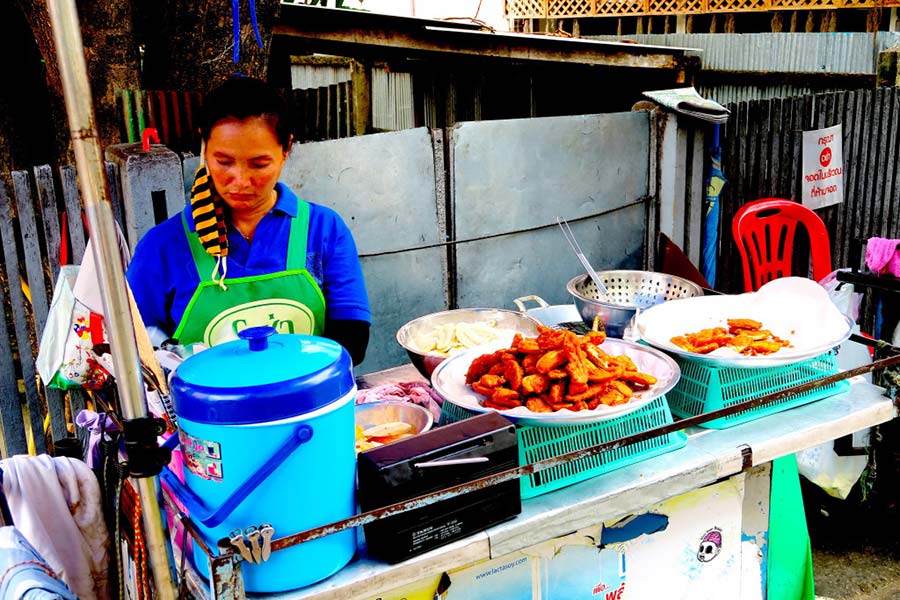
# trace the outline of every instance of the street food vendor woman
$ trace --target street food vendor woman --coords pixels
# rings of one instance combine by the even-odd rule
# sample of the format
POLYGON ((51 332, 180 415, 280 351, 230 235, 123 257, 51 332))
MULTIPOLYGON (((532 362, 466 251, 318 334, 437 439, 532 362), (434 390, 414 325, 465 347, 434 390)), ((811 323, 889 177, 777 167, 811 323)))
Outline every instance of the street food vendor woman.
POLYGON ((174 337, 180 344, 200 343, 213 345, 236 338, 239 331, 249 326, 272 325, 278 332, 323 335, 344 345, 356 365, 363 360, 369 339, 370 310, 356 246, 348 227, 334 210, 299 199, 288 187, 278 181, 291 147, 292 131, 286 102, 276 90, 258 79, 233 76, 206 96, 201 119, 201 165, 192 190, 190 206, 149 231, 139 242, 126 274, 140 312, 154 342, 174 337))

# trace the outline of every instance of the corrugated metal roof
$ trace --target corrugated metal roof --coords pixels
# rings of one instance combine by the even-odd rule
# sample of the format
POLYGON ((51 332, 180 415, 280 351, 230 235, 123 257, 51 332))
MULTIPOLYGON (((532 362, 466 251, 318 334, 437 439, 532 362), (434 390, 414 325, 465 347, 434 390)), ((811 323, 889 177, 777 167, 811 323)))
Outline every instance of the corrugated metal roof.
POLYGON ((619 36, 591 36, 592 39, 613 40, 630 39, 642 44, 663 45, 699 48, 703 50, 700 56, 704 68, 734 71, 824 72, 835 73, 874 73, 877 53, 891 47, 900 45, 900 33, 878 32, 877 37, 870 33, 856 32, 832 33, 683 34, 650 34, 619 36))
POLYGON ((351 80, 351 74, 349 66, 337 66, 312 64, 306 65, 295 65, 291 66, 292 89, 307 89, 323 87, 351 80))
POLYGON ((414 127, 414 112, 412 75, 407 72, 389 72, 383 69, 376 68, 371 70, 372 84, 371 104, 372 108, 372 126, 377 130, 400 130, 414 127))

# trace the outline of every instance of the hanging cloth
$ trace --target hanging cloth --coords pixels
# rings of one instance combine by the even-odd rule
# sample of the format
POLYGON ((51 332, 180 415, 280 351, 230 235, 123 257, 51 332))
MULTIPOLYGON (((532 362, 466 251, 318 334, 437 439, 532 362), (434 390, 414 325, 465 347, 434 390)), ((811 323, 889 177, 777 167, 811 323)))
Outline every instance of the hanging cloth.
POLYGON ((216 259, 214 268, 210 276, 211 280, 223 287, 227 271, 228 242, 225 215, 225 203, 216 191, 205 161, 205 141, 201 145, 200 161, 191 190, 190 202, 196 237, 205 252, 216 259))

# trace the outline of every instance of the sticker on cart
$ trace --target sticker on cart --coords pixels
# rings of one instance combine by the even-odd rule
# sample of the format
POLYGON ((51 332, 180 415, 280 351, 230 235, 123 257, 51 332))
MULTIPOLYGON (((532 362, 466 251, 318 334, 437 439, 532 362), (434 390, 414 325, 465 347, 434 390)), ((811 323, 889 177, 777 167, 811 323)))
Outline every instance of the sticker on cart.
POLYGON ((718 556, 722 548, 722 532, 719 528, 715 527, 706 532, 701 541, 697 555, 697 559, 701 562, 709 562, 718 556))
POLYGON ((191 472, 204 479, 219 482, 223 481, 223 472, 221 448, 220 443, 201 439, 190 435, 182 430, 179 434, 179 439, 184 458, 184 463, 191 472))

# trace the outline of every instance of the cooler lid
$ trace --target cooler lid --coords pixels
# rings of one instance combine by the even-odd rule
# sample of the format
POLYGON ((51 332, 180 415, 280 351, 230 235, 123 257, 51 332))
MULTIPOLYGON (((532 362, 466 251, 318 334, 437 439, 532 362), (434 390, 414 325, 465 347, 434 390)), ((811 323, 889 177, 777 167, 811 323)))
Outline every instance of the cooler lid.
POLYGON ((276 334, 274 329, 268 326, 248 328, 239 333, 240 339, 215 346, 188 358, 177 368, 172 381, 172 391, 178 416, 195 422, 225 424, 247 424, 267 422, 301 415, 313 411, 341 398, 355 387, 350 356, 340 344, 328 339, 314 336, 293 334, 276 334))

